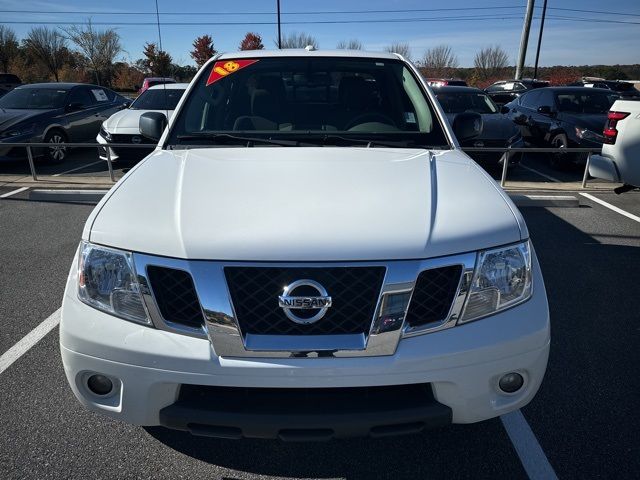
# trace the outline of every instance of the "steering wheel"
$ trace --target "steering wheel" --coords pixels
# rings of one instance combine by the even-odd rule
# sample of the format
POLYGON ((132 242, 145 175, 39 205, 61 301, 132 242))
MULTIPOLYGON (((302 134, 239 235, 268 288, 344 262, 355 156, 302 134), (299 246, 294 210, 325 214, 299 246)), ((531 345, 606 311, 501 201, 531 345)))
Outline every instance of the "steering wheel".
POLYGON ((351 120, 345 128, 345 130, 349 130, 354 127, 360 124, 365 123, 373 123, 375 122, 387 124, 397 128, 395 121, 388 116, 384 114, 376 112, 370 112, 361 114, 351 120))

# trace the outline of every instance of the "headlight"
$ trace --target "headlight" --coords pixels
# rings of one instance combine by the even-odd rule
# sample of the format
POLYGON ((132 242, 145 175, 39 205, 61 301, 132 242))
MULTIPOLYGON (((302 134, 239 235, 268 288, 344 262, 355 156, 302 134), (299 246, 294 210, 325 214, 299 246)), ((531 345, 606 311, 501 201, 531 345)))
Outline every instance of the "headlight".
POLYGON ((107 131, 106 130, 103 125, 100 128, 100 135, 108 141, 112 141, 112 137, 110 133, 107 131))
POLYGON ((477 265, 469 289, 467 303, 460 321, 462 323, 477 319, 511 307, 528 299, 532 293, 531 262, 530 243, 527 241, 523 243, 506 247, 480 252, 477 265))
POLYGON ((151 324, 145 309, 137 280, 134 273, 133 261, 131 253, 99 246, 86 242, 82 242, 80 248, 78 272, 78 296, 81 301, 99 310, 124 319, 145 324, 151 324))
POLYGON ((584 128, 579 127, 575 127, 575 132, 576 136, 580 139, 589 140, 599 142, 604 142, 604 137, 597 133, 584 128))
POLYGON ((33 124, 25 125, 19 127, 5 132, 0 133, 0 138, 7 138, 24 135, 34 133, 36 124, 34 122, 33 124))

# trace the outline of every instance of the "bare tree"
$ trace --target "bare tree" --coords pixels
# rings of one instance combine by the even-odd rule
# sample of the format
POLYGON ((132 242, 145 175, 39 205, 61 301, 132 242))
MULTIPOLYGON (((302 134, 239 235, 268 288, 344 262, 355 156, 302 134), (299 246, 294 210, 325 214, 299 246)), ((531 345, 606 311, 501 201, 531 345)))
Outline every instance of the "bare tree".
POLYGON ((363 45, 362 44, 359 40, 355 39, 351 39, 347 41, 340 41, 336 46, 337 49, 362 50, 363 49, 363 45))
POLYGON ((406 59, 410 60, 410 46, 406 43, 395 42, 385 48, 385 51, 399 54, 406 59))
POLYGON ((68 55, 68 50, 66 46, 66 40, 58 31, 44 27, 33 27, 30 31, 24 43, 30 53, 43 64, 54 77, 57 83, 59 80, 59 72, 64 62, 68 55))
POLYGON ((88 65, 94 72, 97 84, 100 84, 101 78, 101 74, 111 70, 116 57, 122 50, 119 34, 114 29, 100 30, 95 29, 89 19, 86 24, 82 26, 74 25, 68 28, 62 29, 68 37, 82 53, 88 65))
POLYGON ((425 52, 422 63, 424 68, 428 69, 430 75, 437 76, 445 76, 450 74, 451 70, 458 66, 458 60, 456 56, 453 52, 451 46, 444 44, 429 49, 425 52))
POLYGON ((14 31, 4 25, 0 25, 0 63, 3 72, 8 72, 10 61, 18 55, 18 41, 14 31))
MULTIPOLYGON (((319 45, 317 39, 309 34, 302 32, 293 32, 288 35, 284 36, 281 43, 281 48, 304 48, 308 46, 312 46, 317 49, 319 45)), ((277 41, 276 44, 277 47, 277 41)))
POLYGON ((508 66, 508 55, 501 47, 496 45, 483 48, 474 56, 474 64, 477 74, 481 78, 488 78, 500 72, 500 71, 508 66))

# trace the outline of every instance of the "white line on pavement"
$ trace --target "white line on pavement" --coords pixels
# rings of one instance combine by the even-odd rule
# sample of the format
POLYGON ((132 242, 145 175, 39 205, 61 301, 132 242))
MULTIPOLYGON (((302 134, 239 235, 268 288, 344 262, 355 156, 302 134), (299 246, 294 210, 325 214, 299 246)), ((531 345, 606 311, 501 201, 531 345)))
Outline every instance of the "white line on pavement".
POLYGON ((102 163, 102 160, 100 160, 95 162, 71 169, 67 171, 61 172, 57 174, 52 175, 53 177, 57 177, 62 175, 84 169, 90 166, 95 165, 99 163, 102 163))
POLYGON ((532 480, 557 480, 557 476, 530 427, 520 410, 517 410, 500 417, 503 425, 511 441, 528 476, 532 480))
POLYGON ((8 192, 4 194, 0 195, 0 198, 6 198, 21 192, 26 190, 29 188, 27 187, 22 187, 15 190, 8 192))
POLYGON ((520 163, 520 167, 532 172, 554 182, 558 182, 561 183, 561 180, 551 176, 532 168, 527 166, 520 163))
POLYGON ((579 194, 591 200, 604 206, 609 209, 635 221, 640 223, 640 217, 637 216, 619 208, 613 205, 590 194, 586 193, 581 193, 579 194))
POLYGON ((32 347, 36 344, 54 328, 59 324, 61 315, 61 308, 59 308, 30 332, 14 345, 0 357, 0 374, 2 373, 32 347))

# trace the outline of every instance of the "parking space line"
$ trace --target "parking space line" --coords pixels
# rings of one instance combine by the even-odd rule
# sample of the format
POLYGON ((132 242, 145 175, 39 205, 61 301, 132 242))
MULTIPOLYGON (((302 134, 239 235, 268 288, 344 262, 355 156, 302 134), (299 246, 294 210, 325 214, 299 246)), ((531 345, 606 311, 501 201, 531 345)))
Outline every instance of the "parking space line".
POLYGON ((639 217, 611 204, 592 195, 587 193, 581 193, 579 194, 613 211, 633 220, 640 223, 640 217, 639 217))
POLYGON ((30 187, 22 187, 15 190, 8 192, 4 194, 0 195, 0 198, 6 198, 24 191, 28 189, 30 187))
POLYGON ((562 183, 561 180, 551 176, 532 168, 520 163, 520 167, 531 172, 543 177, 554 182, 561 183, 562 183))
POLYGON ((87 168, 93 165, 95 165, 102 162, 102 160, 100 160, 95 162, 71 169, 67 171, 61 172, 57 174, 52 175, 53 177, 57 177, 65 174, 70 173, 87 168))
POLYGON ((61 307, 53 313, 8 350, 0 357, 0 375, 10 366, 44 337, 54 328, 59 324, 61 315, 61 307))
POLYGON ((509 437, 528 476, 532 480, 557 480, 557 476, 530 427, 520 410, 517 410, 500 417, 503 425, 509 437))

